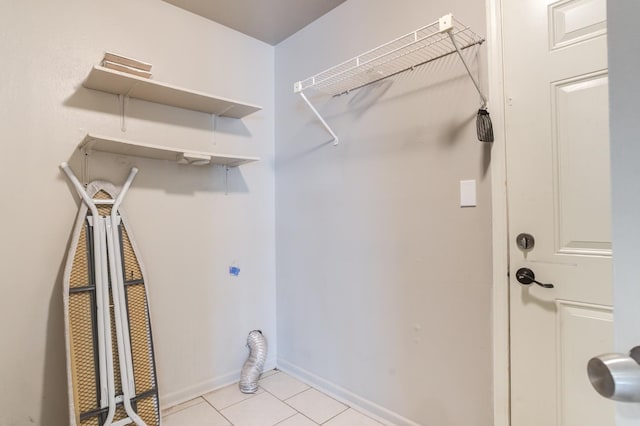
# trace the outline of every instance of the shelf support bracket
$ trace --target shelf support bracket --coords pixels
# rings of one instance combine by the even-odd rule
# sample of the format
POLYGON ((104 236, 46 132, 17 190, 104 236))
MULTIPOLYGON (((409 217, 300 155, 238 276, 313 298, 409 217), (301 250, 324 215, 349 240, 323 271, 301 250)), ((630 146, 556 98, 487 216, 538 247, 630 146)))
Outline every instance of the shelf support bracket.
POLYGON ((82 158, 82 183, 86 189, 87 185, 88 187, 89 171, 89 152, 86 148, 82 148, 80 151, 82 158))
POLYGON ((333 145, 336 146, 339 144, 339 138, 323 118, 317 110, 311 103, 302 91, 298 91, 302 98, 317 117, 323 125, 333 138, 333 145))
POLYGON ((129 98, 129 94, 120 94, 118 95, 119 99, 121 116, 121 130, 122 132, 126 132, 126 105, 128 104, 129 98))

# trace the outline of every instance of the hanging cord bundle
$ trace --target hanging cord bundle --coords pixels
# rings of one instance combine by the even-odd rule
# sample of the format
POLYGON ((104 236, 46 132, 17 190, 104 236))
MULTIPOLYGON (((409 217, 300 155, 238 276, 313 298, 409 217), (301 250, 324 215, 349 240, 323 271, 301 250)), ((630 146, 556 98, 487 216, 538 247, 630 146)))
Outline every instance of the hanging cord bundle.
POLYGON ((479 94, 482 101, 482 105, 477 114, 476 123, 477 136, 479 141, 486 142, 494 142, 494 137, 492 123, 487 107, 487 100, 481 91, 478 83, 472 74, 459 48, 451 31, 447 31, 447 32, 467 72, 479 94))

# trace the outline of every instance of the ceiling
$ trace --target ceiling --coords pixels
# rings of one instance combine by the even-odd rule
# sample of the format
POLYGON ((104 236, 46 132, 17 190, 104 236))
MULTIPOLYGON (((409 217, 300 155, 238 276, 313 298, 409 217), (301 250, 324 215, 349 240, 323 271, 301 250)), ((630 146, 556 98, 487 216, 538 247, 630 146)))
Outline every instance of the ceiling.
POLYGON ((347 0, 208 0, 163 0, 169 3, 209 19, 270 44, 275 45, 282 41, 342 3, 347 0))

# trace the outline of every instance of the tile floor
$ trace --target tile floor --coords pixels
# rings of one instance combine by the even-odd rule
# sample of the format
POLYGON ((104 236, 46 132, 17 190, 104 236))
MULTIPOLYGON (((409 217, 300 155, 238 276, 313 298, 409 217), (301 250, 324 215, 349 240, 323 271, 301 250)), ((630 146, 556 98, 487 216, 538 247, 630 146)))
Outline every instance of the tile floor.
POLYGON ((237 383, 207 394, 187 402, 163 411, 163 426, 170 426, 302 426, 326 425, 331 426, 380 426, 380 423, 343 404, 298 380, 278 370, 271 370, 263 374, 259 383, 260 387, 256 394, 244 394, 239 391, 237 383))

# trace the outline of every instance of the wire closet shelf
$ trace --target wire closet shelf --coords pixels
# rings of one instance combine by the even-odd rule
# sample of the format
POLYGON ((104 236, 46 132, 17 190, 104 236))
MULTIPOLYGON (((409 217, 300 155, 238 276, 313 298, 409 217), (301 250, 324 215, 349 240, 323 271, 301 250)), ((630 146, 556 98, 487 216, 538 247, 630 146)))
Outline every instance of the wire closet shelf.
POLYGON ((306 89, 313 89, 334 96, 339 96, 371 84, 413 69, 453 54, 457 53, 453 38, 461 51, 462 50, 481 44, 486 40, 449 14, 432 23, 384 44, 337 65, 294 84, 294 92, 299 93, 332 136, 337 144, 337 137, 303 93, 306 89))
POLYGON ((483 38, 449 14, 430 24, 403 36, 391 41, 299 82, 294 84, 294 91, 299 92, 311 88, 335 96, 345 94, 351 91, 450 55, 457 52, 447 32, 451 31, 461 49, 465 49, 485 42, 483 38))

